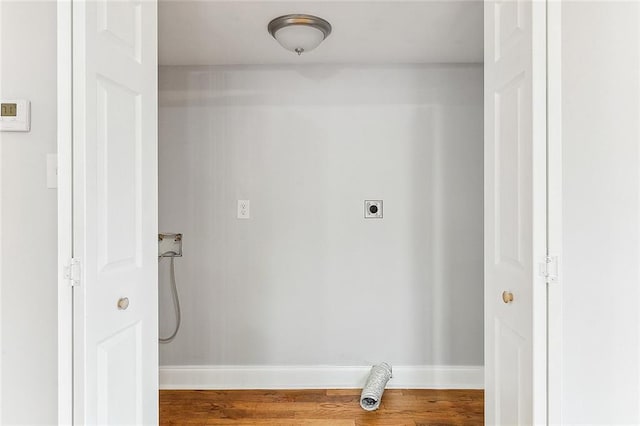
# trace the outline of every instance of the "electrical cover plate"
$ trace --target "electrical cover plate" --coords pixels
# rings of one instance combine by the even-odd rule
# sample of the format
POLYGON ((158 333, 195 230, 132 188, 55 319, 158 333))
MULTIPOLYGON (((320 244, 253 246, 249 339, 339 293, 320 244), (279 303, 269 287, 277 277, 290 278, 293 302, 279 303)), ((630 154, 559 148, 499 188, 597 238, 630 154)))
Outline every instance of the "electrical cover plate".
POLYGON ((158 257, 182 257, 182 234, 166 233, 159 233, 158 250, 158 257))
POLYGON ((364 214, 364 218, 383 218, 383 200, 365 200, 364 207, 365 207, 364 214))

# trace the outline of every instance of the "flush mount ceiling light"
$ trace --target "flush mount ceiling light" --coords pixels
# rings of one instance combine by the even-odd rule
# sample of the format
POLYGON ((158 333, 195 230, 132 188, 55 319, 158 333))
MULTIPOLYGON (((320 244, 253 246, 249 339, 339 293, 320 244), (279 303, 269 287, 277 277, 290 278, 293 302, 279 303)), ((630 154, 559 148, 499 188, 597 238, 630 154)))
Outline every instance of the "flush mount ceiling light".
POLYGON ((300 55, 305 52, 309 52, 319 46, 323 40, 329 36, 332 30, 330 23, 323 19, 315 16, 302 14, 290 14, 273 19, 268 25, 268 31, 284 48, 300 55))

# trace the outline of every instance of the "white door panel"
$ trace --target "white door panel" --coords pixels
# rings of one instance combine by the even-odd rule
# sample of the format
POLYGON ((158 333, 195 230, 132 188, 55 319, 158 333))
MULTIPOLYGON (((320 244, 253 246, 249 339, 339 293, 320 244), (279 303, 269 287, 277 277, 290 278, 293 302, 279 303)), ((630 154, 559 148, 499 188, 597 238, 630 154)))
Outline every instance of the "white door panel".
POLYGON ((485 367, 486 425, 526 425, 545 422, 545 366, 544 279, 538 276, 538 263, 543 261, 546 254, 546 193, 545 82, 544 1, 485 1, 485 367), (503 294, 514 297, 512 301, 503 299, 503 294))
POLYGON ((156 3, 151 1, 100 0, 73 2, 73 51, 74 73, 73 83, 74 243, 74 257, 80 259, 82 267, 81 284, 74 289, 74 424, 157 424, 157 416, 157 117, 156 3))

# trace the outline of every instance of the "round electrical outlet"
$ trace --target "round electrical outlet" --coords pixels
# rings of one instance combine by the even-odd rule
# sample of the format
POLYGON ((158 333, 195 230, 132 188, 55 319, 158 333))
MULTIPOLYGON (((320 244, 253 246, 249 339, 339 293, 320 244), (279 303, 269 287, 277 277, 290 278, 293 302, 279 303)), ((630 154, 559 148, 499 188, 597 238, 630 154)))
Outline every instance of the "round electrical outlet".
POLYGON ((382 200, 365 200, 365 213, 364 218, 382 218, 383 216, 382 204, 382 200))

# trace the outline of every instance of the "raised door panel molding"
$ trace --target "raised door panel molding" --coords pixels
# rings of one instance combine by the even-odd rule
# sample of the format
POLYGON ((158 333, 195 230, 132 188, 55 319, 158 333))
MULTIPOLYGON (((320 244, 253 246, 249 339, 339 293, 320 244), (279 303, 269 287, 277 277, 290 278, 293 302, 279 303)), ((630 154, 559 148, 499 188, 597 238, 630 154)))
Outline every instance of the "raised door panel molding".
POLYGON ((97 189, 97 210, 99 225, 98 269, 102 271, 115 268, 127 268, 140 266, 142 237, 141 232, 141 208, 139 204, 141 188, 140 169, 141 132, 140 127, 141 102, 140 95, 123 86, 99 76, 97 82, 97 109, 96 120, 97 164, 98 182, 102 182, 97 189))
POLYGON ((141 64, 141 42, 142 22, 141 5, 139 1, 109 1, 101 0, 97 9, 98 14, 97 18, 98 29, 98 33, 102 36, 109 42, 121 50, 137 62, 141 64))
POLYGON ((142 374, 141 325, 139 322, 127 327, 98 344, 97 369, 98 424, 142 424, 142 374))
POLYGON ((496 63, 501 59, 507 51, 517 46, 520 39, 524 33, 523 4, 523 0, 507 0, 494 3, 495 22, 494 43, 494 59, 496 63))
POLYGON ((524 268, 522 241, 523 241, 522 194, 525 193, 522 176, 522 143, 524 137, 522 123, 523 94, 524 74, 519 74, 502 88, 495 92, 494 96, 495 142, 494 161, 495 167, 494 187, 495 231, 495 265, 506 263, 520 269, 524 268))
POLYGON ((523 349, 526 339, 498 318, 495 318, 495 346, 494 351, 496 368, 493 373, 496 385, 494 399, 496 419, 496 425, 522 425, 527 423, 525 419, 529 416, 523 417, 523 405, 522 396, 527 393, 522 387, 526 380, 522 377, 523 349))

